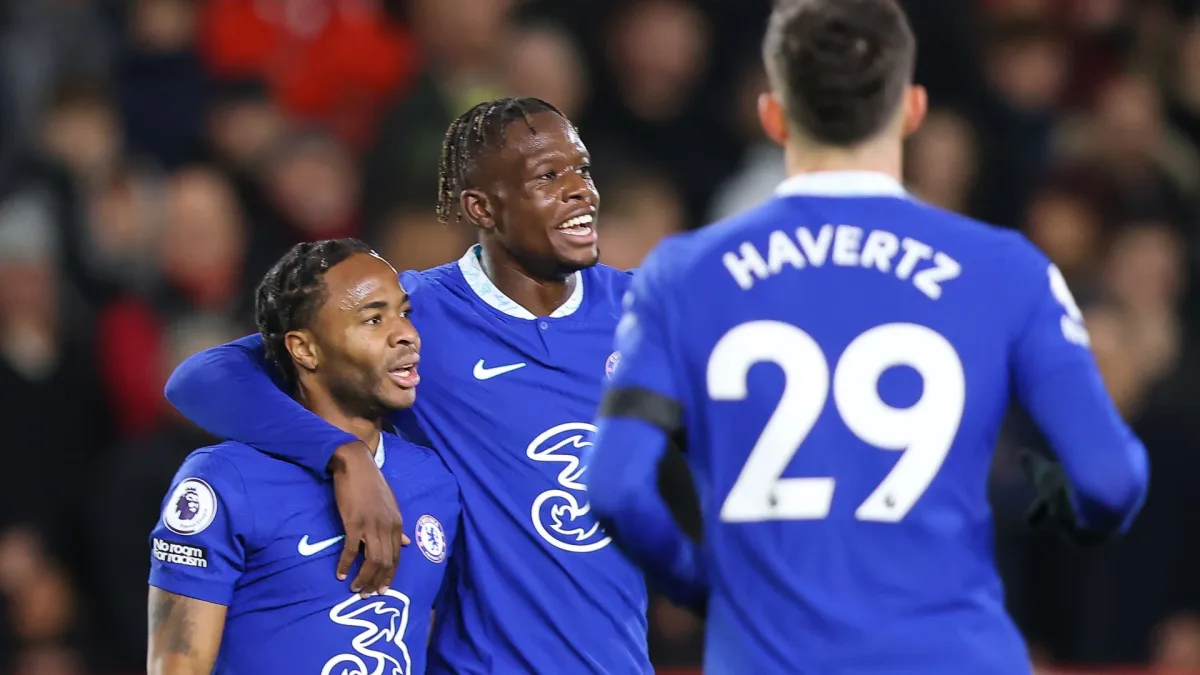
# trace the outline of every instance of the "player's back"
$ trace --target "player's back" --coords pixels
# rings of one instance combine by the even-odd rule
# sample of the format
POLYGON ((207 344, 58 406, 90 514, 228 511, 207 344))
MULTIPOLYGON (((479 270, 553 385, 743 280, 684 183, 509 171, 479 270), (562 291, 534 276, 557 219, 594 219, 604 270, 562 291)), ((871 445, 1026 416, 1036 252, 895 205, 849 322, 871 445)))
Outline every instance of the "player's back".
POLYGON ((706 518, 705 547, 712 578, 706 672, 1015 673, 1029 670, 1024 643, 1004 611, 1002 586, 993 564, 991 517, 985 487, 995 441, 1009 401, 1009 348, 1029 310, 1033 281, 1047 288, 1046 266, 1023 237, 920 204, 869 175, 842 177, 857 194, 826 194, 821 175, 760 208, 673 243, 664 262, 694 285, 689 293, 670 299, 687 334, 676 336, 685 372, 706 374, 686 383, 689 448, 706 518))

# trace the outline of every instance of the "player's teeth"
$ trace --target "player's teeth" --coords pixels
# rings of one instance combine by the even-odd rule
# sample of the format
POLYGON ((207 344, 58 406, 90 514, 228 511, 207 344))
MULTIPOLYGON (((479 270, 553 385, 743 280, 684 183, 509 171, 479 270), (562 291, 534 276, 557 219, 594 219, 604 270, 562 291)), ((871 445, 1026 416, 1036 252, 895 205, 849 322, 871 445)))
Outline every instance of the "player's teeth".
POLYGON ((584 215, 573 218, 559 226, 559 229, 566 230, 588 225, 593 221, 593 217, 590 215, 584 215))

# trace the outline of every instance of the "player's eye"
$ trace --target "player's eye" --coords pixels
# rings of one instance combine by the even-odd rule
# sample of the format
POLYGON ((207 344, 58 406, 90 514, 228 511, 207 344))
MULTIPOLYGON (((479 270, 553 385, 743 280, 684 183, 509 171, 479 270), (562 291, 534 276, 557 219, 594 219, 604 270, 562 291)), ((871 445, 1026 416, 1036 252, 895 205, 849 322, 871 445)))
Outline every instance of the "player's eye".
POLYGON ((373 326, 382 324, 382 316, 377 314, 366 319, 365 323, 373 326))
POLYGON ((541 174, 538 178, 545 180, 552 180, 557 177, 558 174, 557 171, 551 170, 541 174))
POLYGON ((412 310, 410 307, 406 307, 399 312, 399 316, 402 318, 408 318, 411 316, 412 310))
POLYGON ((579 169, 580 173, 586 176, 591 176, 592 168, 590 164, 583 164, 579 169))

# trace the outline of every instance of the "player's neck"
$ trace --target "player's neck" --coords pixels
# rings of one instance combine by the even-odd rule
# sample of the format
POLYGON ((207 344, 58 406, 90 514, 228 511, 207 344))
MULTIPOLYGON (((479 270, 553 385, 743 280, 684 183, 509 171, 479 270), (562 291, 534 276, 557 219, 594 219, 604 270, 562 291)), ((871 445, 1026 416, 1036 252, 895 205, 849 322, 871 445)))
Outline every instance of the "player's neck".
POLYGON ((335 427, 354 436, 368 446, 374 454, 380 446, 382 423, 382 417, 369 418, 349 412, 332 397, 324 392, 301 387, 300 398, 303 405, 312 412, 335 427))
POLYGON ((487 276, 499 291, 535 316, 547 316, 551 314, 567 301, 574 290, 577 275, 571 274, 562 279, 544 279, 533 276, 516 261, 506 256, 494 256, 489 254, 487 247, 483 247, 481 254, 481 266, 487 276))
POLYGON ((322 416, 326 420, 339 429, 353 435, 369 447, 373 455, 377 452, 380 446, 382 427, 381 420, 374 421, 361 418, 355 418, 349 417, 342 420, 332 419, 322 416))
POLYGON ((786 172, 789 177, 808 173, 844 171, 874 172, 888 175, 901 182, 903 161, 901 142, 880 140, 852 148, 815 147, 810 145, 798 143, 789 143, 785 150, 785 160, 786 172))

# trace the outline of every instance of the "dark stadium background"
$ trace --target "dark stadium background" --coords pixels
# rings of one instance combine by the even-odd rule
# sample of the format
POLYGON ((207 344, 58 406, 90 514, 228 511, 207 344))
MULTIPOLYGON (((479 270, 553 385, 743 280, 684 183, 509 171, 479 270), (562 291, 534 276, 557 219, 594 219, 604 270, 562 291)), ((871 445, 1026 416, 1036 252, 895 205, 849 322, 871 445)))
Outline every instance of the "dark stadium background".
MULTIPOLYGON (((754 97, 763 85, 756 47, 767 7, 757 0, 410 0, 7 0, 0 7, 0 521, 0 672, 39 675, 137 673, 144 663, 146 535, 175 466, 206 437, 173 414, 160 395, 164 379, 180 358, 252 330, 249 290, 275 256, 297 239, 361 235, 400 268, 433 266, 460 256, 473 236, 462 227, 437 225, 433 205, 442 132, 451 118, 479 100, 510 93, 541 96, 565 109, 592 148, 602 199, 603 260, 623 268, 634 267, 662 235, 703 224, 763 199, 781 177, 780 152, 764 143, 753 118, 754 97)), ((998 554, 1016 615, 1039 661, 1086 668, 1116 664, 1200 667, 1200 301, 1196 250, 1200 179, 1200 26, 1187 2, 1100 0, 912 0, 907 4, 922 44, 918 78, 930 88, 934 111, 911 145, 908 184, 923 199, 1025 232, 1060 265, 1085 305, 1096 354, 1114 398, 1147 443, 1153 468, 1151 497, 1133 532, 1114 546, 1086 556, 1020 525, 1029 490, 1012 463, 1013 449, 1041 442, 1020 417, 1004 433, 994 477, 998 554)), ((653 659, 664 668, 696 665, 702 638, 700 622, 659 600, 651 609, 653 659)))

